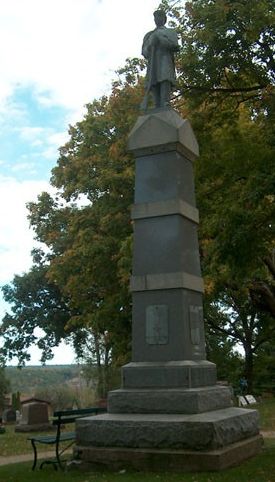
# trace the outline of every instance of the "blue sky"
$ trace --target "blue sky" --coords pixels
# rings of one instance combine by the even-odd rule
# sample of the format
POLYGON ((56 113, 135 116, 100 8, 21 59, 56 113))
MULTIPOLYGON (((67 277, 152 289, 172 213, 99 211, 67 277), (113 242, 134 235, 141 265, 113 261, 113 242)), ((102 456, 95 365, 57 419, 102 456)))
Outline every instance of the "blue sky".
POLYGON ((18 86, 13 92, 11 97, 7 101, 7 112, 1 124, 0 136, 1 170, 1 176, 11 176, 18 181, 47 179, 52 168, 56 161, 57 155, 57 147, 61 145, 66 139, 66 132, 67 128, 66 117, 69 113, 69 109, 64 106, 50 105, 42 105, 37 98, 33 86, 18 86))
MULTIPOLYGON (((27 219, 26 203, 35 200, 41 191, 50 189, 49 182, 51 171, 58 158, 58 148, 66 142, 68 126, 81 119, 85 111, 84 105, 109 92, 111 81, 115 76, 114 71, 124 64, 126 58, 140 55, 142 39, 145 33, 154 27, 152 13, 160 3, 155 0, 63 0, 10 0, 0 3, 0 285, 10 282, 14 275, 28 270, 31 265, 30 251, 35 244, 27 219)), ((73 360, 72 350, 56 349, 55 363, 67 363, 73 360)), ((7 308, 0 295, 0 321, 7 308)), ((39 357, 35 347, 32 351, 32 363, 37 363, 39 357)))

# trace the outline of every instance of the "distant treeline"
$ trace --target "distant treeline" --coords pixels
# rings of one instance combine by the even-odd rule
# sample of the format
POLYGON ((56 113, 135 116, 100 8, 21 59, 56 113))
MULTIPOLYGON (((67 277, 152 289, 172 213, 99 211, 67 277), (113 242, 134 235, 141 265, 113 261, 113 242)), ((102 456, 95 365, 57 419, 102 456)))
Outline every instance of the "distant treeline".
POLYGON ((27 366, 22 368, 12 367, 6 367, 5 372, 6 378, 10 381, 11 391, 15 392, 19 391, 26 394, 33 393, 38 389, 50 386, 62 384, 70 380, 79 376, 81 368, 77 365, 53 365, 49 366, 27 366))

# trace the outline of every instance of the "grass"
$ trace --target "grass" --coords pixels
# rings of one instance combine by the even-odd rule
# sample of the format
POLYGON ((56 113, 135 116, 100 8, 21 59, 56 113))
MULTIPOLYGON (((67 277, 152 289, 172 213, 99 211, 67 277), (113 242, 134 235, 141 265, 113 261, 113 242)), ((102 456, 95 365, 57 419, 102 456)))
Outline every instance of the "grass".
MULTIPOLYGON (((0 456, 9 456, 25 454, 29 453, 33 453, 31 442, 27 438, 34 435, 53 435, 56 433, 54 431, 46 432, 36 432, 28 433, 14 432, 14 425, 8 425, 4 428, 6 429, 6 433, 0 435, 0 456)), ((38 451, 50 451, 54 450, 54 445, 47 445, 39 444, 38 451)), ((68 430, 73 430, 72 426, 68 426, 68 430)))
POLYGON ((255 404, 255 408, 259 411, 260 417, 260 424, 261 430, 271 431, 275 431, 275 398, 270 398, 272 399, 267 399, 256 405, 255 404))
MULTIPOLYGON (((14 425, 6 425, 6 434, 0 434, 0 456, 7 456, 24 454, 28 453, 32 453, 32 449, 30 441, 27 440, 27 438, 30 434, 14 432, 14 425)), ((263 401, 252 407, 257 409, 260 414, 260 424, 261 430, 271 431, 275 431, 275 398, 271 398, 263 401)), ((41 450, 51 450, 52 447, 40 445, 39 448, 41 450)), ((72 426, 68 426, 68 430, 73 430, 72 426)), ((50 434, 54 434, 51 431, 50 434)))
POLYGON ((30 441, 27 440, 27 437, 31 434, 21 433, 14 433, 14 425, 5 425, 6 434, 0 434, 0 456, 9 456, 30 453, 33 451, 30 441))
POLYGON ((60 471, 56 473, 51 466, 44 467, 43 470, 31 471, 29 463, 11 465, 0 467, 0 480, 4 482, 98 482, 222 482, 275 482, 275 439, 267 441, 263 452, 254 458, 247 461, 240 466, 220 472, 183 473, 179 474, 163 473, 156 473, 128 472, 122 473, 118 472, 114 473, 110 472, 84 472, 75 468, 65 473, 60 471))
MULTIPOLYGON (((31 462, 18 464, 11 464, 7 466, 0 466, 0 481, 7 482, 60 482, 66 480, 66 482, 222 482, 275 482, 275 438, 265 440, 265 445, 262 453, 238 467, 226 470, 221 473, 216 473, 212 472, 206 473, 178 474, 129 472, 123 473, 97 472, 83 472, 76 469, 70 470, 65 474, 62 472, 55 472, 51 466, 45 466, 42 471, 38 470, 31 472, 31 462)), ((31 443, 27 440, 28 434, 14 432, 14 426, 7 426, 5 434, 0 435, 0 456, 5 456, 32 453, 31 443)), ((275 398, 265 400, 253 407, 259 410, 261 430, 271 431, 275 431, 275 398)), ((48 450, 49 447, 41 445, 40 450, 48 450)))

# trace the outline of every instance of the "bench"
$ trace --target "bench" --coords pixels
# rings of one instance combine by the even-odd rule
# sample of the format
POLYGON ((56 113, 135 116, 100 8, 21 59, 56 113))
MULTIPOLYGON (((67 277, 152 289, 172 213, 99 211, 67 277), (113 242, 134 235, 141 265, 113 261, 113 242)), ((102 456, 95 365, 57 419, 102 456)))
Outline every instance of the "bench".
POLYGON ((44 464, 53 464, 55 469, 63 469, 61 458, 62 455, 75 441, 76 436, 75 431, 67 432, 62 432, 62 429, 65 425, 75 423, 76 419, 89 415, 95 415, 106 412, 106 408, 96 407, 86 409, 54 411, 52 423, 56 427, 56 431, 54 435, 43 435, 28 437, 32 444, 34 455, 34 459, 32 467, 32 470, 35 470, 37 463, 37 444, 55 445, 55 458, 43 461, 40 465, 40 469, 42 469, 44 464), (69 442, 66 446, 61 449, 59 444, 62 442, 69 442))

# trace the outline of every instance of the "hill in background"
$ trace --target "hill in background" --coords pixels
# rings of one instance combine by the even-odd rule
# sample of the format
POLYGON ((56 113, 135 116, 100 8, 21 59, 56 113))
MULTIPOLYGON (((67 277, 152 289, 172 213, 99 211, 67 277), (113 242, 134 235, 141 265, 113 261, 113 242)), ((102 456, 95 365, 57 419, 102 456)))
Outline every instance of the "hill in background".
POLYGON ((51 386, 61 385, 79 377, 82 368, 78 365, 51 365, 49 366, 27 366, 22 368, 12 367, 10 366, 6 367, 5 372, 7 378, 10 382, 11 388, 11 392, 16 392, 18 391, 22 393, 31 394, 40 389, 51 386))

